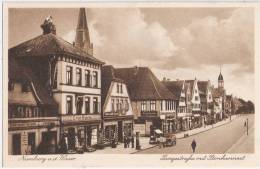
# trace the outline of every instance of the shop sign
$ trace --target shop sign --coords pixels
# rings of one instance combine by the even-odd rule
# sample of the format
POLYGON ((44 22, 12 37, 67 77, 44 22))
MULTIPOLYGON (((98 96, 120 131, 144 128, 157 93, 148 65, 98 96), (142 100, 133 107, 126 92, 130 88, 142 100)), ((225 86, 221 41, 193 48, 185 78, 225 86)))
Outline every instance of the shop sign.
POLYGON ((73 121, 77 122, 78 121, 88 121, 95 120, 99 120, 101 119, 101 115, 99 114, 97 115, 67 115, 61 116, 61 120, 64 121, 73 121))
POLYGON ((20 128, 27 127, 25 128, 30 127, 35 127, 42 126, 46 126, 46 127, 51 125, 52 124, 58 125, 60 123, 57 121, 37 121, 39 122, 35 121, 37 122, 24 122, 22 123, 18 122, 20 123, 12 122, 14 123, 9 123, 9 128, 20 128))

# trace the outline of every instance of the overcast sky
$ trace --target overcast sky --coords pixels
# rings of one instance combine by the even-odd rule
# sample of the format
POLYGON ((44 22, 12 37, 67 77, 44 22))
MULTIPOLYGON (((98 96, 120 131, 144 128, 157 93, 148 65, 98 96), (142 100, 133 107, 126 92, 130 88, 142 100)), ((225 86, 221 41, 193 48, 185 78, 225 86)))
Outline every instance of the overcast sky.
MULTIPOLYGON (((177 79, 193 79, 206 80, 210 79, 216 87, 221 65, 227 93, 246 99, 254 100, 254 13, 253 8, 120 8, 94 8, 92 9, 87 9, 87 17, 90 33, 91 40, 94 45, 94 52, 96 57, 101 60, 116 67, 149 66, 160 80, 164 77, 174 80, 177 79)), ((9 47, 12 47, 20 43, 42 34, 40 26, 48 15, 52 15, 57 31, 57 35, 70 42, 74 42, 78 13, 78 9, 10 9, 9 14, 9 47)))

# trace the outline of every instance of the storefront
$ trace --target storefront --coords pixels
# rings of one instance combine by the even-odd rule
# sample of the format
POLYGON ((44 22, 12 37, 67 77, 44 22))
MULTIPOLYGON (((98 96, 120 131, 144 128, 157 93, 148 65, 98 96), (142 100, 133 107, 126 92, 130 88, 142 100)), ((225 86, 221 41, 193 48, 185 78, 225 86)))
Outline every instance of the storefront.
POLYGON ((202 116, 199 114, 193 114, 192 119, 192 128, 198 128, 202 126, 202 116))
POLYGON ((112 139, 115 139, 116 142, 123 142, 124 135, 125 136, 132 136, 133 132, 133 117, 131 116, 132 117, 128 117, 122 118, 123 117, 117 118, 116 118, 113 120, 109 118, 106 118, 103 125, 104 135, 104 140, 107 142, 111 142, 112 139))
POLYGON ((20 155, 41 154, 53 154, 57 153, 58 149, 57 150, 59 140, 59 136, 60 132, 59 127, 59 122, 57 118, 47 117, 46 118, 38 119, 24 119, 23 121, 19 120, 9 120, 8 137, 9 142, 8 149, 8 153, 14 155, 20 155))

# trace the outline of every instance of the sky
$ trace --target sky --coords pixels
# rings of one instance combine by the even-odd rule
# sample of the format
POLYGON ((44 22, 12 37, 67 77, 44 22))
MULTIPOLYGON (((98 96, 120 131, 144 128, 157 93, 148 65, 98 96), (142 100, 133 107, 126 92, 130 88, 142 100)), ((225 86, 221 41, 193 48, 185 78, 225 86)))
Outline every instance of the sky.
MULTIPOLYGON (((145 66, 150 67, 157 77, 161 80, 165 77, 172 80, 181 79, 188 79, 211 80, 212 85, 217 86, 217 79, 221 69, 227 93, 248 100, 254 101, 254 13, 253 8, 246 7, 236 8, 182 8, 86 8, 87 18, 91 40, 94 45, 94 56, 107 64, 111 64, 116 67, 122 67, 145 66)), ((72 43, 74 41, 79 9, 75 8, 51 8, 53 9, 44 8, 35 9, 24 8, 9 9, 9 24, 8 43, 10 48, 42 34, 40 26, 48 15, 51 15, 57 30, 57 35, 72 43)))

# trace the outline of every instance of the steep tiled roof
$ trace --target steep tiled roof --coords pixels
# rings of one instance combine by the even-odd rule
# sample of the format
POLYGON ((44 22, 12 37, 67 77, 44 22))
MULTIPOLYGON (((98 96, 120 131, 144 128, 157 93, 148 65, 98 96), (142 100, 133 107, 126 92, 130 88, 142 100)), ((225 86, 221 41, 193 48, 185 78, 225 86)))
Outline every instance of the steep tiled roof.
POLYGON ((27 83, 32 84, 31 86, 33 90, 32 90, 37 101, 41 104, 48 105, 57 106, 57 104, 51 96, 49 95, 47 89, 41 84, 45 84, 33 73, 33 71, 16 60, 12 57, 9 57, 8 65, 9 63, 8 72, 9 80, 22 83, 25 82, 29 82, 27 83))
POLYGON ((109 87, 110 89, 111 84, 113 81, 124 83, 124 81, 120 79, 115 77, 114 72, 114 67, 110 65, 106 65, 108 66, 103 66, 101 69, 101 80, 102 78, 101 85, 101 96, 102 94, 101 100, 102 106, 103 108, 104 103, 108 93, 109 87))
POLYGON ((149 68, 145 67, 135 67, 131 68, 121 68, 115 69, 115 76, 124 80, 128 87, 130 96, 132 100, 156 100, 163 99, 176 100, 176 97, 162 84, 152 72, 149 68))
POLYGON ((182 88, 184 81, 180 80, 176 81, 162 81, 163 84, 175 95, 177 99, 179 99, 181 94, 182 88))
POLYGON ((51 33, 48 34, 42 35, 41 35, 20 44, 14 47, 9 49, 9 56, 21 57, 28 56, 34 56, 32 57, 43 56, 56 55, 63 54, 71 56, 69 57, 74 57, 75 59, 79 59, 88 61, 100 64, 104 63, 100 61, 94 57, 90 55, 89 55, 81 49, 74 46, 70 43, 55 35, 51 33))

